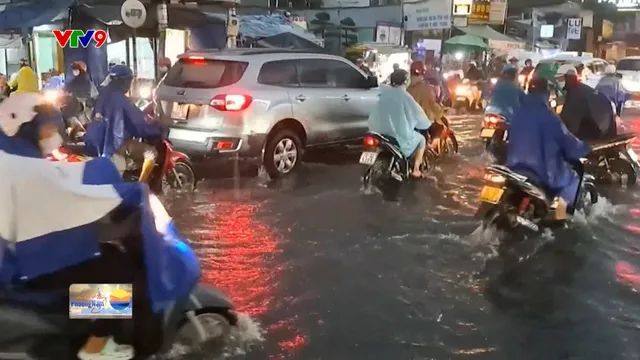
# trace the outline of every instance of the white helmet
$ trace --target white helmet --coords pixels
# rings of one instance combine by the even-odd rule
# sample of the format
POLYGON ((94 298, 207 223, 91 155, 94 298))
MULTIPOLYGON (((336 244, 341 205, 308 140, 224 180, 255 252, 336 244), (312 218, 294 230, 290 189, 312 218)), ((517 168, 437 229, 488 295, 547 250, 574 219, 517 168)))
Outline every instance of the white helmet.
POLYGON ((37 106, 46 104, 45 97, 38 93, 13 93, 10 97, 4 100, 0 105, 0 130, 8 136, 15 136, 22 124, 29 122, 36 116, 36 108, 37 106))
POLYGON ((561 77, 567 75, 576 75, 576 77, 578 73, 577 70, 574 65, 568 64, 562 64, 558 69, 556 75, 556 77, 561 77))
POLYGON ((616 66, 612 64, 610 64, 606 66, 604 70, 604 73, 608 75, 612 75, 616 74, 616 66))

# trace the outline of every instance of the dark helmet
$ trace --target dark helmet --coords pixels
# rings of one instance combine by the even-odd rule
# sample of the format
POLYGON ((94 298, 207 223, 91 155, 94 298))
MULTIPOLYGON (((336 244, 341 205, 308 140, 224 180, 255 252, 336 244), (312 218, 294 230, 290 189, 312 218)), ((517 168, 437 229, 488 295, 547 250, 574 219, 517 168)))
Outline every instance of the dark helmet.
POLYGON ((409 75, 405 70, 400 69, 395 71, 390 75, 390 82, 392 86, 399 86, 404 84, 407 82, 409 75))
POLYGON ((551 83, 546 79, 541 77, 535 77, 530 80, 528 87, 528 90, 529 94, 548 94, 549 92, 550 87, 551 83))
POLYGON ((525 61, 525 65, 530 66, 528 65, 532 65, 532 60, 530 59, 526 59, 525 61))
POLYGON ((515 79, 517 75, 517 70, 514 66, 510 65, 505 65, 503 68, 501 75, 501 78, 506 79, 515 79))
POLYGON ((125 65, 116 65, 111 68, 109 75, 110 82, 108 83, 113 87, 117 87, 121 92, 125 93, 130 89, 133 78, 133 73, 130 68, 125 65))
POLYGON ((421 61, 415 61, 411 63, 410 70, 411 75, 414 75, 419 76, 424 74, 426 70, 425 64, 421 61))

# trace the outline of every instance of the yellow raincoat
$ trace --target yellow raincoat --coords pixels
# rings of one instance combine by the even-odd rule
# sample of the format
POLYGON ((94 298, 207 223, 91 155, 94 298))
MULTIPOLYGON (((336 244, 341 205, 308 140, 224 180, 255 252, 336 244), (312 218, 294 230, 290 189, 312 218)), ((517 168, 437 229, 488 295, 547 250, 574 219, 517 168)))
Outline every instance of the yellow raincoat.
POLYGON ((23 66, 19 70, 15 79, 7 84, 12 88, 18 87, 14 93, 30 93, 39 91, 38 82, 37 76, 32 68, 28 66, 23 66))
POLYGON ((447 126, 442 119, 444 116, 444 110, 442 106, 437 103, 434 90, 430 84, 426 83, 421 76, 411 76, 410 84, 407 89, 409 93, 421 107, 424 111, 429 119, 441 125, 447 126))

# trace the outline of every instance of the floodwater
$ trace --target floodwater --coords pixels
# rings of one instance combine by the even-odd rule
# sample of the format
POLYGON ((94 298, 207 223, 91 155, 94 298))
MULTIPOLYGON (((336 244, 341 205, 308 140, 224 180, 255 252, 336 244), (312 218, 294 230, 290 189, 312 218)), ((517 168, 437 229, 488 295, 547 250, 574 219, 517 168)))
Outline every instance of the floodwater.
MULTIPOLYGON (((545 233, 533 242, 541 245, 500 280, 484 271, 487 262, 492 263, 497 234, 478 234, 478 220, 473 218, 484 168, 488 161, 478 137, 479 117, 464 117, 451 120, 461 145, 461 155, 440 164, 431 178, 406 187, 399 203, 384 202, 379 194, 365 194, 360 188, 361 167, 355 164, 357 157, 343 156, 340 164, 307 163, 298 173, 275 184, 264 177, 207 180, 194 195, 183 195, 170 200, 169 209, 203 261, 203 278, 228 294, 244 317, 227 357, 245 359, 409 360, 414 359, 597 360, 640 359, 640 198, 640 189, 608 189, 590 217, 577 216, 569 229, 545 233)), ((640 131, 640 115, 629 115, 625 122, 640 131)))

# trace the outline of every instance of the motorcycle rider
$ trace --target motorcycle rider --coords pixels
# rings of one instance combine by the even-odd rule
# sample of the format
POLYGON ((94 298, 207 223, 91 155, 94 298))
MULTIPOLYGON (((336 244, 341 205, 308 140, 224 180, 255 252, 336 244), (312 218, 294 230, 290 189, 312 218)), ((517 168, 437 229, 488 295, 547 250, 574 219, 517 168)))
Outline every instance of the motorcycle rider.
POLYGON ((525 94, 519 86, 517 82, 517 69, 510 65, 506 65, 503 69, 502 73, 492 92, 489 104, 490 107, 494 107, 498 113, 506 118, 507 122, 511 121, 513 117, 513 114, 521 105, 522 100, 525 94))
POLYGON ((75 61, 71 66, 73 75, 73 79, 65 84, 65 92, 70 93, 73 97, 81 99, 87 99, 91 98, 95 99, 97 97, 98 93, 97 87, 92 82, 87 71, 87 67, 85 63, 81 61, 75 61))
POLYGON ((525 61, 525 65, 520 72, 520 76, 521 75, 529 76, 534 70, 535 69, 533 65, 532 64, 532 60, 530 59, 526 59, 525 61))
POLYGON ((429 129, 432 140, 431 146, 437 150, 442 132, 446 127, 442 120, 444 116, 444 109, 440 106, 436 100, 435 90, 433 86, 429 84, 424 80, 424 76, 426 69, 423 61, 414 61, 410 67, 410 82, 407 91, 420 106, 427 116, 433 123, 429 129))
POLYGON ((37 92, 39 91, 38 81, 37 76, 33 69, 31 68, 27 59, 22 58, 20 61, 20 69, 17 73, 15 77, 9 81, 8 86, 12 89, 12 93, 16 93, 37 92))
MULTIPOLYGON (((100 256, 81 262, 76 262, 53 272, 36 275, 28 278, 16 276, 19 268, 17 259, 3 251, 4 258, 0 266, 0 281, 5 286, 20 287, 30 291, 57 291, 68 288, 72 283, 134 283, 145 295, 146 283, 140 281, 138 268, 142 261, 140 238, 131 236, 123 245, 127 251, 102 249, 100 256)), ((26 93, 13 96, 0 105, 0 150, 10 154, 28 158, 41 158, 62 143, 57 124, 51 118, 57 114, 56 109, 37 94, 26 93)), ((108 319, 92 321, 89 337, 76 356, 82 360, 125 360, 134 358, 133 346, 116 344, 113 337, 122 325, 121 322, 108 319)), ((6 180, 12 177, 5 172, 4 184, 12 189, 12 196, 8 208, 20 209, 20 206, 32 202, 33 189, 27 185, 21 186, 6 180)), ((144 300, 135 303, 136 318, 141 320, 152 311, 144 300)), ((45 171, 48 177, 60 176, 59 183, 69 183, 64 172, 54 171, 45 171)), ((50 214, 35 211, 31 215, 36 214, 36 223, 50 221, 45 219, 50 214), (42 214, 43 218, 37 221, 38 214, 42 214)), ((0 234, 3 240, 14 241, 11 234, 0 234)), ((43 170, 48 170, 49 162, 43 159, 43 170)), ((1 166, 8 165, 4 159, 0 161, 1 166)), ((120 179, 114 168, 115 178, 120 179)), ((9 213, 3 212, 7 217, 11 217, 9 213)), ((31 179, 38 175, 30 174, 31 179)), ((109 178, 108 174, 102 173, 109 178)))
POLYGON ((162 80, 168 72, 172 65, 170 59, 166 57, 162 57, 158 62, 159 80, 162 80))
POLYGON ((565 90, 566 94, 565 104, 560 115, 561 118, 570 132, 582 140, 598 140, 615 136, 617 132, 615 118, 615 112, 609 99, 604 95, 587 85, 581 82, 578 77, 578 72, 575 67, 569 64, 563 64, 558 70, 556 76, 559 86, 565 90))
POLYGON ((108 157, 113 157, 122 173, 127 167, 122 165, 122 158, 131 160, 137 164, 142 164, 142 169, 139 181, 146 181, 151 174, 158 154, 154 146, 133 139, 140 138, 152 142, 162 137, 164 130, 160 124, 153 119, 147 116, 139 109, 131 103, 126 95, 130 89, 133 78, 133 72, 125 65, 115 65, 109 74, 110 82, 98 97, 94 111, 94 121, 89 125, 85 137, 85 142, 89 150, 99 156, 108 157))
POLYGON ((529 94, 522 100, 522 106, 515 111, 510 127, 506 166, 512 170, 526 176, 539 186, 547 191, 549 196, 556 197, 554 204, 556 212, 556 220, 565 220, 567 213, 571 214, 575 207, 574 203, 579 190, 580 181, 578 175, 572 168, 570 164, 587 156, 591 151, 589 146, 572 135, 548 105, 549 91, 549 82, 545 79, 536 77, 530 81, 529 94))
POLYGON ((519 59, 514 56, 509 59, 509 64, 517 69, 519 68, 519 59))
POLYGON ((476 62, 472 61, 469 64, 465 77, 466 78, 471 82, 475 82, 480 81, 483 79, 482 73, 478 68, 476 62))
POLYGON ((604 76, 599 81, 595 88, 599 92, 603 94, 615 105, 617 119, 618 121, 625 103, 630 97, 631 93, 626 90, 621 83, 621 80, 618 76, 615 65, 609 65, 605 66, 604 76))
POLYGON ((403 70, 398 70, 391 74, 390 86, 381 88, 378 102, 368 118, 369 130, 395 138, 404 156, 408 158, 412 156, 414 160, 412 176, 416 178, 423 177, 420 168, 426 147, 426 139, 418 130, 426 131, 431 127, 431 122, 419 105, 406 90, 406 86, 409 79, 408 73, 403 70))

